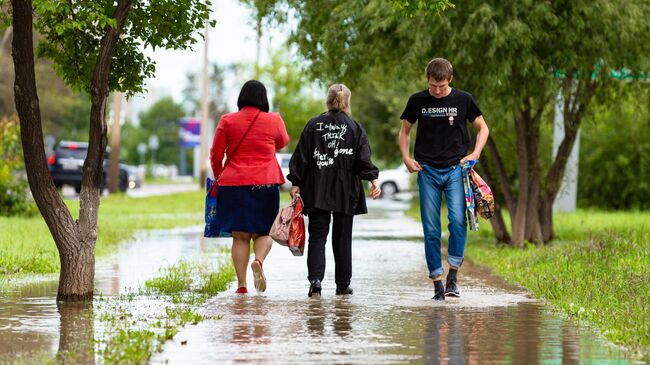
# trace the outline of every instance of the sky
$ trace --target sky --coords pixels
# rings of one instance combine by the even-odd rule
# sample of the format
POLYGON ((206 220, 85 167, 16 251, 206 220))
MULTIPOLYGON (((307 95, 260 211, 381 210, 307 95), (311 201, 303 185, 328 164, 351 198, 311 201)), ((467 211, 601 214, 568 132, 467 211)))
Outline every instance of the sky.
MULTIPOLYGON (((252 22, 252 12, 240 4, 238 0, 221 0, 213 2, 213 12, 211 18, 217 20, 216 27, 209 29, 208 42, 209 63, 215 62, 221 65, 244 62, 253 64, 256 56, 255 34, 252 22)), ((147 80, 146 87, 148 94, 133 98, 130 112, 132 119, 137 119, 137 114, 145 109, 162 96, 171 96, 178 102, 182 101, 182 90, 187 84, 186 73, 191 72, 197 73, 201 71, 203 59, 204 41, 200 40, 191 51, 147 50, 146 54, 156 62, 156 73, 155 78, 147 80)), ((260 60, 261 64, 267 63, 269 51, 281 47, 288 36, 288 30, 267 30, 263 40, 260 60)), ((236 80, 231 77, 226 77, 226 85, 229 110, 236 110, 236 100, 239 89, 245 80, 236 80)))

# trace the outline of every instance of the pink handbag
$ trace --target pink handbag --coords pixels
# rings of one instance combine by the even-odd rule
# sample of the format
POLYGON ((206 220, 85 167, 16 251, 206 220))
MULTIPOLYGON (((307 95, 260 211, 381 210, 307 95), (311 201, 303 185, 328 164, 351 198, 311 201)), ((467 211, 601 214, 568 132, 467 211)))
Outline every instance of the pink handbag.
POLYGON ((294 198, 291 204, 287 207, 281 209, 277 215, 271 227, 269 235, 271 236, 271 238, 281 245, 288 246, 288 244, 290 233, 291 220, 292 220, 297 198, 294 198))

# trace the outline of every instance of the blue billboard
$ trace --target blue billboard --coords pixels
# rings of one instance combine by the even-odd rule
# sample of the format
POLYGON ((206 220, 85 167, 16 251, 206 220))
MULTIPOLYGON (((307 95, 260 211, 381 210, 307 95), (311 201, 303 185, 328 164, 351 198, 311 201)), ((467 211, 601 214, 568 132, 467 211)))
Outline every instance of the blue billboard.
POLYGON ((193 118, 185 118, 179 120, 180 130, 180 148, 192 148, 196 147, 200 145, 200 120, 193 118))

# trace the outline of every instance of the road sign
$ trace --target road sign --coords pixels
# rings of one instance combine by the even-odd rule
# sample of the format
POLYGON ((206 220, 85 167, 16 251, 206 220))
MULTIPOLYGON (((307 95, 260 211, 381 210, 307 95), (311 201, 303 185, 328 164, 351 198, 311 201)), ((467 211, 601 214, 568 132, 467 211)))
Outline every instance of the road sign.
POLYGON ((192 148, 200 145, 200 141, 201 137, 200 133, 201 127, 200 120, 193 118, 187 118, 179 120, 180 128, 180 148, 192 148))

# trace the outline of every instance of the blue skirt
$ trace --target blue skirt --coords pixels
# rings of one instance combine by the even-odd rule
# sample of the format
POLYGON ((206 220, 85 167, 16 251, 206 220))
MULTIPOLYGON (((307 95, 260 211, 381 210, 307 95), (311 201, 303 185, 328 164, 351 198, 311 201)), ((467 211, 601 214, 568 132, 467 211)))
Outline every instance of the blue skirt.
POLYGON ((279 186, 274 184, 272 185, 238 186, 219 186, 217 196, 217 220, 216 228, 218 232, 229 234, 233 232, 244 232, 264 235, 268 235, 274 220, 279 210, 279 186))

